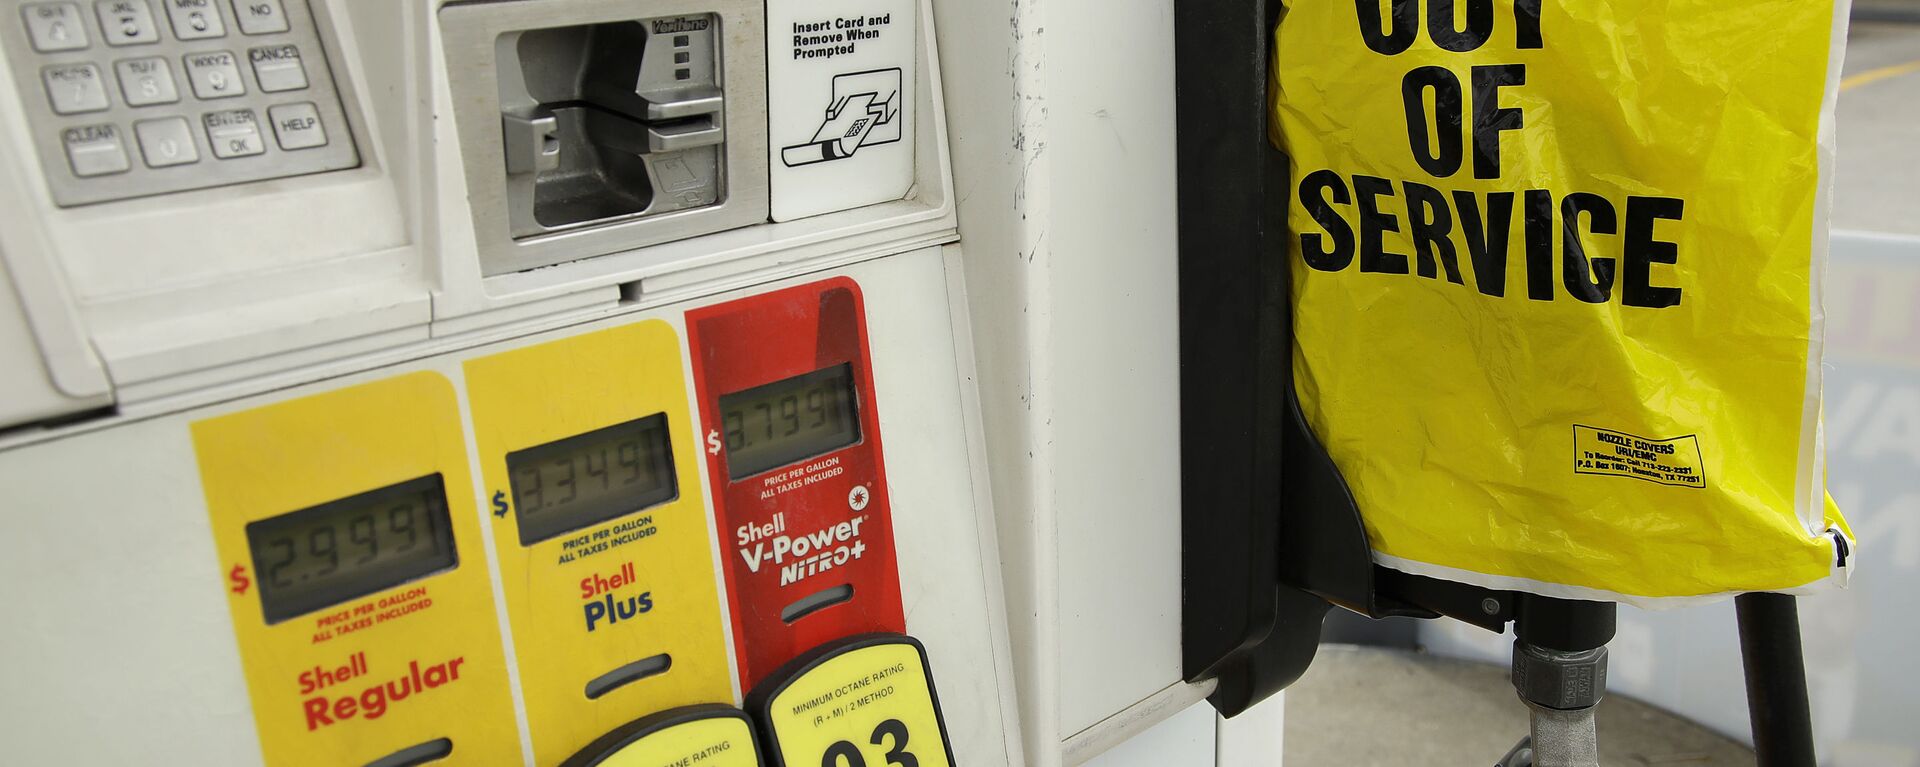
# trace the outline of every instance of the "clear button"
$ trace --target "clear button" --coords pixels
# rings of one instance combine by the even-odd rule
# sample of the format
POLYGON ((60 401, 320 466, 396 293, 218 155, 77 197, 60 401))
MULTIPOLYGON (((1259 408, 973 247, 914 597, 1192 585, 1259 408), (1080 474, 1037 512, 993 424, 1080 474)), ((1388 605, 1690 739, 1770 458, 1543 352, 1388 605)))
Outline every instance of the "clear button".
POLYGON ((202 99, 213 99, 239 96, 246 93, 246 88, 242 80, 235 55, 230 52, 221 51, 186 55, 184 59, 194 95, 202 99))
POLYGON ((208 138, 214 155, 221 160, 262 154, 265 150, 255 114, 251 109, 238 109, 209 113, 203 117, 208 138))
POLYGON ((146 164, 150 167, 158 168, 193 163, 199 160, 190 125, 186 119, 181 117, 173 117, 139 122, 135 124, 136 137, 146 164))
POLYGON ((308 88, 308 80, 303 66, 299 49, 293 45, 279 45, 252 48, 248 54, 260 89, 267 92, 279 92, 308 88))
POLYGON ((74 175, 81 177, 90 177, 126 172, 130 166, 120 134, 114 125, 103 124, 70 128, 63 131, 62 138, 74 175))
POLYGON ((196 40, 222 37, 226 34, 222 17, 213 0, 161 0, 168 14, 175 36, 181 40, 196 40))
POLYGON ((40 52, 50 52, 85 49, 89 46, 85 22, 76 3, 68 2, 31 3, 22 9, 33 47, 40 52))
POLYGON ((175 81, 166 58, 154 57, 119 61, 115 66, 123 95, 128 104, 135 107, 175 103, 179 98, 175 81))
POLYGON ((109 105, 107 94, 100 70, 94 63, 50 66, 42 71, 52 110, 58 114, 72 114, 106 110, 109 105))
POLYGON ((232 0, 233 6, 240 30, 247 35, 255 35, 288 32, 289 26, 280 0, 232 0))
POLYGON ((159 39, 158 30, 147 0, 97 0, 95 7, 108 45, 117 46, 156 43, 159 39))
POLYGON ((295 104, 274 106, 269 111, 269 118, 273 125, 278 144, 283 150, 295 150, 319 147, 327 145, 327 137, 314 103, 299 103, 295 104))

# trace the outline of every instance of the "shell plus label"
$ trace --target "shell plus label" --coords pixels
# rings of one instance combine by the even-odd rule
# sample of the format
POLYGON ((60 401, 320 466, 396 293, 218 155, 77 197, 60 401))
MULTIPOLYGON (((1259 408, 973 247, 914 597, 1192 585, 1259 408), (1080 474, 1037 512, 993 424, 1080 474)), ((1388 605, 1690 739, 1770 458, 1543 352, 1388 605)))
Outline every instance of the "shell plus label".
POLYGON ((265 762, 271 765, 367 764, 398 755, 464 754, 476 759, 521 753, 504 655, 469 472, 465 437, 452 384, 441 375, 423 371, 200 421, 191 428, 220 560, 220 585, 228 597, 265 762))
POLYGON ((913 185, 915 162, 915 84, 918 49, 918 3, 911 0, 770 0, 767 5, 771 198, 773 220, 784 221, 904 198, 913 185))
POLYGON ((839 642, 811 652, 784 668, 750 696, 749 707, 758 717, 769 744, 770 764, 780 767, 811 767, 815 765, 918 765, 922 767, 951 767, 953 758, 923 647, 906 636, 870 635, 839 642))
POLYGON ((714 538, 699 476, 701 456, 691 428, 680 341, 673 328, 663 321, 646 320, 476 358, 466 363, 467 386, 507 606, 537 762, 554 765, 615 728, 660 710, 735 700, 714 553, 714 538))

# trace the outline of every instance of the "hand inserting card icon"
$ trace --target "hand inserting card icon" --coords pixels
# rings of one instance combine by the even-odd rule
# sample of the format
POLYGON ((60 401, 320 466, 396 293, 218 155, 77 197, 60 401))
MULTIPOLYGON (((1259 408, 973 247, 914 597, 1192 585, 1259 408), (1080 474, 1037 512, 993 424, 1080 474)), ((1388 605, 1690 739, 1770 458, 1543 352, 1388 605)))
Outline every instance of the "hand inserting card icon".
POLYGON ((902 69, 894 68, 837 75, 833 81, 832 101, 826 112, 824 121, 807 143, 784 147, 781 160, 790 168, 849 158, 862 147, 898 142, 902 139, 903 123, 901 118, 902 69))

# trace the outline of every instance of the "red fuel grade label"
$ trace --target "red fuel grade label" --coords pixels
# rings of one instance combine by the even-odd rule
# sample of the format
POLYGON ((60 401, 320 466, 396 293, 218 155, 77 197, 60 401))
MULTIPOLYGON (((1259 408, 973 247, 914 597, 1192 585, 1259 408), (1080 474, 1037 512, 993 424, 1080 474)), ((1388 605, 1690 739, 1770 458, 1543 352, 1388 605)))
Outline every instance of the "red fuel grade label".
POLYGON ((742 686, 749 689, 782 664, 810 648, 852 634, 905 631, 862 297, 856 283, 844 277, 694 310, 688 313, 688 338, 694 354, 694 375, 702 413, 703 445, 715 497, 742 686))

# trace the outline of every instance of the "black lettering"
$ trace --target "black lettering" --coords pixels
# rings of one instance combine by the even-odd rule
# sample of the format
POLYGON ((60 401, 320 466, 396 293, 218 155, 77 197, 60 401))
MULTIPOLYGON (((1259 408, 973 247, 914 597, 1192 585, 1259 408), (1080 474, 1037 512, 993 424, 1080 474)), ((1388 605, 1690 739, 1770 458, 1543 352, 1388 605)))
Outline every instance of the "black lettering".
POLYGON ((1436 256, 1446 272, 1448 280, 1455 284, 1464 284, 1459 268, 1456 249, 1449 236, 1454 226, 1445 195, 1435 188, 1406 180, 1403 184, 1409 212, 1409 232, 1414 242, 1418 276, 1436 278, 1436 256))
POLYGON ((1376 198, 1382 195, 1392 196, 1393 190, 1392 183, 1386 179, 1367 176, 1355 176, 1353 182, 1360 212, 1359 222, 1360 234, 1360 271, 1365 272, 1395 274, 1409 274, 1408 260, 1405 255, 1386 251, 1384 247, 1384 232, 1400 232, 1396 217, 1379 211, 1376 198))
POLYGON ((1592 193, 1576 192, 1562 200, 1561 211, 1563 222, 1563 281, 1568 292, 1576 298, 1587 303, 1603 303, 1609 300, 1615 276, 1615 258, 1588 258, 1580 235, 1579 218, 1583 212, 1589 215, 1593 234, 1617 234, 1617 221, 1615 209, 1605 198, 1592 193))
POLYGON ((1459 30, 1454 27, 1455 15, 1455 0, 1427 0, 1428 6, 1427 21, 1429 34, 1442 49, 1454 52, 1470 52, 1483 46, 1492 34, 1494 22, 1494 8, 1491 0, 1465 0, 1467 7, 1466 21, 1467 29, 1459 30))
POLYGON ((1527 79, 1525 65, 1511 64, 1491 66, 1477 66, 1472 68, 1474 127, 1474 171, 1476 179, 1495 179, 1501 177, 1501 132, 1518 130, 1524 127, 1524 117, 1520 109, 1499 107, 1499 88, 1524 85, 1527 79))
POLYGON ((1383 30, 1384 22, 1381 11, 1381 0, 1355 0, 1361 36, 1368 48, 1380 54, 1392 56, 1406 51, 1416 39, 1419 26, 1419 0, 1390 0, 1391 8, 1390 16, 1391 28, 1383 30))
POLYGON ((1308 266, 1317 270, 1338 272, 1350 265, 1354 257, 1354 236, 1351 226, 1333 208, 1327 197, 1331 196, 1333 202, 1344 205, 1351 204, 1351 197, 1341 177, 1331 170, 1320 170, 1308 175, 1301 183, 1299 198, 1308 215, 1326 230, 1326 235, 1312 232, 1301 232, 1300 240, 1303 257, 1308 266), (1329 240, 1332 244, 1330 248, 1321 244, 1329 240))
POLYGON ((1483 226, 1476 196, 1468 191, 1455 191, 1454 196, 1458 216, 1480 292, 1491 297, 1503 297, 1506 290, 1506 277, 1509 239, 1515 195, 1511 192, 1489 193, 1486 220, 1483 226))
POLYGON ((1622 305, 1649 308, 1665 308, 1680 305, 1682 289, 1669 287, 1655 287, 1651 285, 1651 264, 1676 264, 1678 252, 1676 243, 1654 239, 1657 220, 1682 220, 1685 202, 1679 199, 1656 197, 1629 197, 1627 201, 1621 291, 1622 305))
POLYGON ((1403 78, 1402 91, 1408 137, 1414 158, 1427 173, 1439 178, 1452 177, 1462 167, 1464 147, 1462 124, 1464 107, 1461 83, 1453 72, 1439 66, 1422 66, 1412 70, 1403 78), (1429 122, 1423 94, 1429 89, 1434 92, 1433 126, 1436 135, 1428 135, 1429 122))
POLYGON ((1516 20, 1516 48, 1521 49, 1543 49, 1542 26, 1542 0, 1515 0, 1514 4, 1516 20))
POLYGON ((1525 190, 1523 200, 1529 299, 1539 301, 1550 301, 1554 299, 1553 276, 1553 247, 1554 209, 1551 191, 1542 189, 1525 190))

